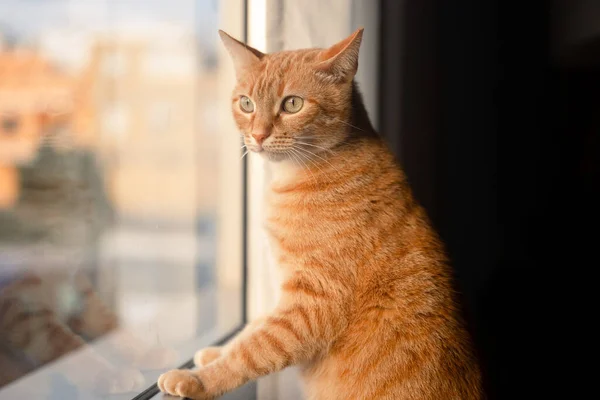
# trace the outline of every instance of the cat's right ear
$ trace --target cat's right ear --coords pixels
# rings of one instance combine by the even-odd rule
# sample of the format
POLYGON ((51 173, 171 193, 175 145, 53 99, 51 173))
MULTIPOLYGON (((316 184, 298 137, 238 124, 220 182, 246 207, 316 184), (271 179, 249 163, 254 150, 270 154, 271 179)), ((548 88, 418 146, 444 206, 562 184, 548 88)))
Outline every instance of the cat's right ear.
POLYGON ((322 61, 318 65, 318 69, 338 78, 350 81, 354 78, 358 68, 359 49, 362 40, 363 28, 359 28, 347 38, 326 49, 322 52, 320 57, 322 61))
POLYGON ((264 57, 263 53, 237 40, 221 30, 219 30, 219 34, 234 63, 236 74, 239 78, 243 70, 260 61, 264 57))

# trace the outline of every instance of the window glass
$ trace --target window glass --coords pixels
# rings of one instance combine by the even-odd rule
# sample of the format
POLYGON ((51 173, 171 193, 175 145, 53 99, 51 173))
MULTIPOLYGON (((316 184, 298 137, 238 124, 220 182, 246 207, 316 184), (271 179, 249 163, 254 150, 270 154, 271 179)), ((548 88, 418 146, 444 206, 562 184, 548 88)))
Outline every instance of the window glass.
POLYGON ((230 114, 230 92, 235 78, 228 56, 220 46, 217 29, 226 25, 238 35, 242 32, 243 1, 231 0, 1 0, 0 5, 0 399, 82 399, 131 398, 155 382, 159 374, 190 359, 196 349, 210 344, 237 328, 242 323, 242 174, 239 139, 230 114))

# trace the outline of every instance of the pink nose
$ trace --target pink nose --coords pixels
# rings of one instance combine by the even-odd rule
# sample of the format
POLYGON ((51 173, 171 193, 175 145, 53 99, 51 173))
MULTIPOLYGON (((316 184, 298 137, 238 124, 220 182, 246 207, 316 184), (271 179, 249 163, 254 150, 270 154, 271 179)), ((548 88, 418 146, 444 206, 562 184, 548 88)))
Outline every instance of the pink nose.
POLYGON ((252 136, 256 141, 258 144, 262 144, 264 141, 270 134, 268 133, 263 132, 263 133, 252 134, 252 136))

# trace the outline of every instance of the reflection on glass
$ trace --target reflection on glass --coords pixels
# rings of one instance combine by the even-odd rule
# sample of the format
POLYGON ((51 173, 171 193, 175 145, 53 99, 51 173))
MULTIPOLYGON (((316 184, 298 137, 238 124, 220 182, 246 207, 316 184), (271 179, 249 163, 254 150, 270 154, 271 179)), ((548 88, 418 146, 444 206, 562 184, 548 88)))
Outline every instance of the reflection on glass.
MULTIPOLYGON (((220 183, 242 186, 238 175, 229 171, 240 166, 218 163, 224 149, 219 137, 234 134, 222 131, 216 117, 226 112, 230 102, 217 103, 217 85, 220 66, 216 53, 220 1, 204 0, 92 0, 3 0, 0 4, 0 399, 16 397, 53 399, 90 398, 138 392, 153 383, 159 373, 190 358, 200 339, 212 340, 240 323, 240 268, 223 273, 218 258, 217 234, 227 217, 219 207, 226 203, 219 194, 220 183)), ((240 252, 237 240, 228 245, 229 252, 240 252)))

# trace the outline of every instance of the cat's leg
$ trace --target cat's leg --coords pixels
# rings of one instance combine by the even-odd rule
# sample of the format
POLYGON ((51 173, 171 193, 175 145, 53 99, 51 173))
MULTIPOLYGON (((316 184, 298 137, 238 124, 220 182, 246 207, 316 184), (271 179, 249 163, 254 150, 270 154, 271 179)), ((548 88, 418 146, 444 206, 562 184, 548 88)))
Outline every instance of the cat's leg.
POLYGON ((198 367, 202 367, 207 365, 220 357, 230 349, 235 340, 240 340, 266 321, 267 317, 261 317, 247 324, 234 340, 229 341, 226 345, 217 347, 218 346, 208 347, 197 351, 194 356, 194 364, 198 367))
POLYGON ((169 394, 198 400, 211 399, 254 379, 280 370, 291 365, 311 360, 328 346, 346 326, 344 302, 337 297, 323 291, 322 286, 307 279, 295 277, 284 283, 281 301, 276 310, 260 324, 234 339, 219 358, 197 370, 172 370, 160 376, 158 382, 159 389, 169 394))

